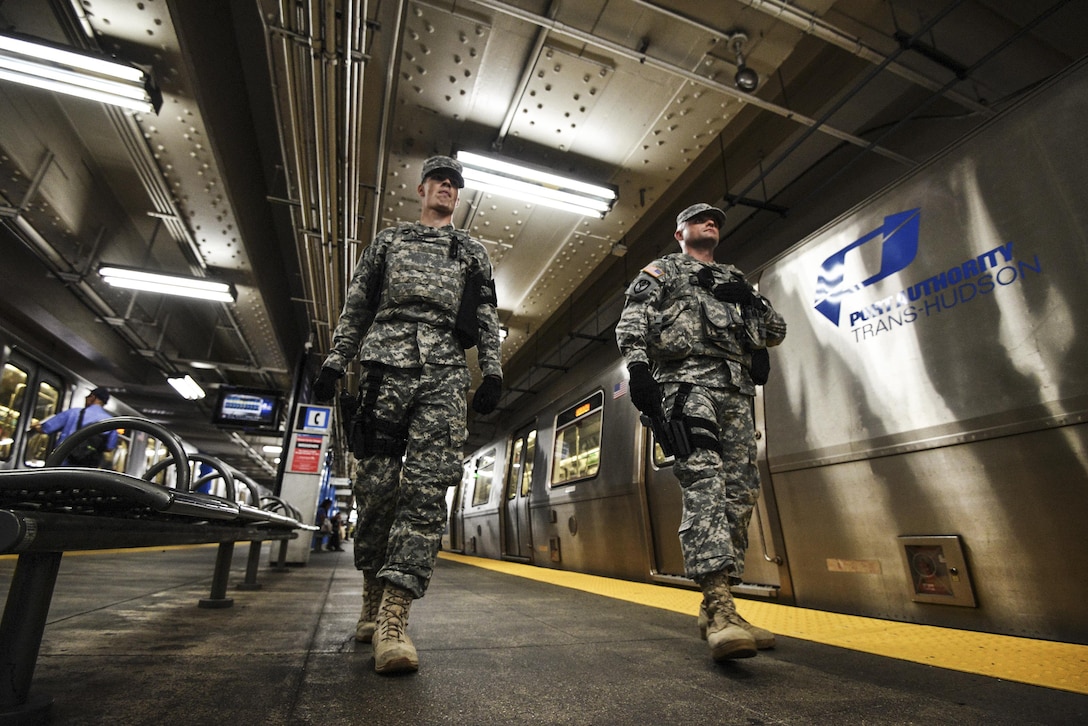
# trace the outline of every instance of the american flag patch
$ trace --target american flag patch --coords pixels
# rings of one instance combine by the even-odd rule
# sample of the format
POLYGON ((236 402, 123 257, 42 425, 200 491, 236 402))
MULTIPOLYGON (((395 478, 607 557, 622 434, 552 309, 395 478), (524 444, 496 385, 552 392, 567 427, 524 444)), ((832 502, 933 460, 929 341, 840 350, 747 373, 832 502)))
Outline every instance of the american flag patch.
POLYGON ((642 271, 647 274, 656 279, 660 277, 664 272, 662 268, 651 264, 643 268, 642 271))
POLYGON ((625 380, 618 383, 614 384, 613 389, 613 399, 619 398, 627 394, 628 390, 628 382, 625 380))

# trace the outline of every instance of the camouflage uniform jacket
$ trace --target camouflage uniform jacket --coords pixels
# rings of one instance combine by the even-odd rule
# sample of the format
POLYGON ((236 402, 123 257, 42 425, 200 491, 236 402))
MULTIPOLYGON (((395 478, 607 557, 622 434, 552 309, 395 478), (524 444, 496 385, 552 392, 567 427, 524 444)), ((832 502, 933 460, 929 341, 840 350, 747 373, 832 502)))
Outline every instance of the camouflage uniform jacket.
MULTIPOLYGON (((402 223, 381 231, 364 251, 353 273, 330 351, 323 365, 342 372, 357 353, 361 361, 377 361, 399 368, 413 368, 428 364, 467 366, 465 352, 455 333, 455 321, 466 281, 479 274, 491 281, 492 270, 486 250, 480 243, 450 224, 437 229, 418 223, 402 223)), ((499 323, 495 304, 487 303, 477 307, 479 326, 478 359, 482 374, 501 376, 499 323)))
POLYGON ((642 270, 626 291, 627 300, 616 330, 617 342, 627 364, 642 362, 650 364, 658 383, 688 382, 708 387, 723 388, 732 385, 742 394, 755 395, 755 388, 750 375, 751 350, 779 345, 785 337, 786 324, 767 299, 757 295, 764 309, 717 300, 710 291, 698 283, 696 276, 702 268, 711 268, 715 284, 745 279, 740 270, 728 264, 705 264, 684 253, 674 253, 653 262, 642 270))

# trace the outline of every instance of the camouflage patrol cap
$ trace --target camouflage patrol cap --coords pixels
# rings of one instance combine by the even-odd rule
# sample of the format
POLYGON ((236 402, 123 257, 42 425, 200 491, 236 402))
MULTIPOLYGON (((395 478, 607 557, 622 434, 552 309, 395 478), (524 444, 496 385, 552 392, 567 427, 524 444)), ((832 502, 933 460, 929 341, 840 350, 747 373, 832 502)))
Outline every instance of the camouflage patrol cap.
POLYGON ((421 182, 434 172, 444 171, 449 173, 450 179, 457 188, 464 188, 464 180, 462 174, 463 167, 461 163, 451 157, 445 156, 434 156, 424 160, 421 176, 421 182))
POLYGON ((714 216, 718 223, 719 227, 723 226, 726 217, 725 213, 720 209, 712 206, 706 203, 697 203, 683 210, 676 218, 677 230, 687 221, 700 214, 708 213, 714 216))

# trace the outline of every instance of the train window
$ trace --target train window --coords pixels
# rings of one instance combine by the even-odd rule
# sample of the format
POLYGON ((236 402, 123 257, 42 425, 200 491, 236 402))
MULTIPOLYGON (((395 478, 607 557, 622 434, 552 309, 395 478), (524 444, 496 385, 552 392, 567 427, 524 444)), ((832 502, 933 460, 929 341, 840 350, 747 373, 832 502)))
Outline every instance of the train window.
POLYGON ((512 460, 506 490, 506 499, 511 500, 517 497, 519 492, 522 497, 527 496, 530 492, 535 451, 536 431, 534 430, 514 442, 512 460))
MULTIPOLYGON (((31 424, 37 423, 55 414, 60 404, 61 392, 56 386, 43 381, 38 384, 31 424)), ((35 433, 28 430, 27 443, 25 449, 24 462, 27 467, 39 467, 44 466, 46 457, 49 452, 50 435, 41 433, 35 433)))
MULTIPOLYGON (((148 436, 146 440, 146 446, 144 452, 144 472, 151 468, 160 461, 170 456, 168 449, 154 437, 148 436)), ((170 466, 154 477, 155 482, 165 486, 171 486, 173 482, 172 476, 174 476, 170 466)))
POLYGON ((674 461, 673 457, 666 456, 660 444, 652 434, 651 431, 651 436, 653 443, 653 463, 658 469, 667 465, 671 465, 674 461))
POLYGON ((28 372, 10 363, 5 363, 0 382, 0 460, 7 461, 11 458, 22 409, 27 382, 29 376, 28 372))
POLYGON ((472 506, 485 504, 489 501, 494 480, 495 458, 496 449, 491 449, 486 453, 476 458, 474 465, 475 473, 474 477, 475 481, 472 498, 472 506))
POLYGON ((124 473, 127 471, 128 459, 130 447, 129 438, 123 430, 119 430, 117 444, 111 455, 108 466, 112 470, 124 473))
POLYGON ((603 416, 604 394, 599 391, 559 414, 557 418, 551 477, 551 485, 554 486, 596 476, 600 463, 600 453, 601 431, 603 416))

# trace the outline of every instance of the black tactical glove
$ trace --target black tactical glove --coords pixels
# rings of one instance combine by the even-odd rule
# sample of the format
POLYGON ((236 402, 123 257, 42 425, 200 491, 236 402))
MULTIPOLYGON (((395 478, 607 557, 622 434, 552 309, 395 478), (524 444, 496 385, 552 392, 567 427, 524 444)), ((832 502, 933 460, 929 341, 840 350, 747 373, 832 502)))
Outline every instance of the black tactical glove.
POLYGON ((765 385, 768 381, 770 370, 769 352, 764 347, 753 351, 751 355, 750 375, 753 382, 757 385, 765 385))
POLYGON ((754 297, 752 289, 749 285, 741 281, 733 281, 715 285, 712 291, 715 298, 724 302, 745 305, 751 305, 754 297))
POLYGON ((322 368, 312 384, 312 392, 316 401, 322 402, 332 399, 336 392, 336 383, 343 374, 328 366, 322 368))
POLYGON ((712 292, 716 299, 729 303, 734 303, 754 308, 759 312, 763 312, 765 308, 763 303, 747 283, 738 280, 719 284, 713 288, 712 292))
POLYGON ((629 389, 632 402, 641 413, 651 416, 659 414, 662 410, 662 391, 659 385, 652 375, 646 363, 636 362, 628 366, 630 377, 629 389))
POLYGON ((501 386, 502 380, 499 376, 493 375, 489 375, 484 377, 483 381, 473 396, 472 405, 472 410, 479 414, 486 415, 494 411, 498 404, 501 394, 501 386))

